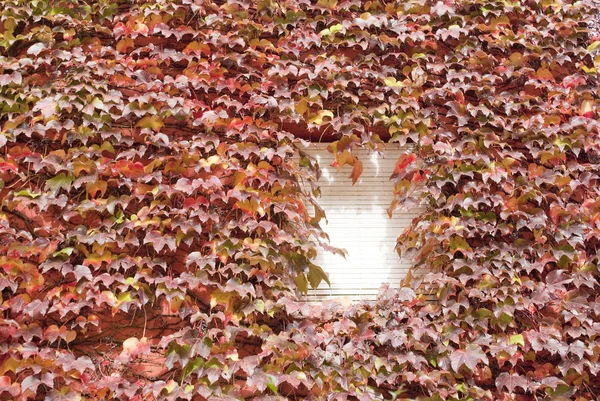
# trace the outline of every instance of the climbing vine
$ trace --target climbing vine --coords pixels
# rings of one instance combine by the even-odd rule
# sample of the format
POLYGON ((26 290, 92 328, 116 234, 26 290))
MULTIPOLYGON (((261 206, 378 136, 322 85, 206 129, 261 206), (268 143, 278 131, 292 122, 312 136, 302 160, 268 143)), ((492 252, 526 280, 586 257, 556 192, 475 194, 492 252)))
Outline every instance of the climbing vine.
POLYGON ((599 212, 598 35, 592 22, 599 10, 592 0, 466 1, 246 0, 98 0, 6 0, 0 12, 0 313, 0 398, 26 400, 416 400, 594 400, 600 396, 600 278, 597 253, 599 212), (318 222, 325 216, 318 204, 318 165, 302 151, 308 141, 328 140, 338 166, 350 165, 352 182, 359 178, 363 164, 352 150, 360 147, 383 152, 387 141, 411 144, 415 151, 399 159, 393 174, 395 199, 389 211, 424 203, 427 209, 399 239, 398 250, 428 275, 409 277, 401 288, 383 288, 378 299, 345 307, 333 301, 318 305, 302 303, 298 295, 328 279, 323 269, 312 262, 319 247, 330 248, 318 222), (419 289, 435 291, 437 302, 429 302, 419 289))

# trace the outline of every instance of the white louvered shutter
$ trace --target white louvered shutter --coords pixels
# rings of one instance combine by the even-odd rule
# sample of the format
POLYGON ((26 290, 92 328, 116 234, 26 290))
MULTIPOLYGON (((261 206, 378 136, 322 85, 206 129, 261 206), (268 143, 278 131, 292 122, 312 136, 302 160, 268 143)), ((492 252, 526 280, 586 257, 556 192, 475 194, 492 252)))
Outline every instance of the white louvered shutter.
POLYGON ((360 149, 357 154, 363 164, 363 172, 357 183, 353 187, 349 175, 352 167, 345 166, 339 170, 331 165, 334 160, 333 155, 326 151, 326 144, 312 144, 308 150, 309 154, 318 160, 322 173, 319 183, 322 194, 318 201, 325 211, 328 222, 321 220, 321 226, 330 235, 331 245, 344 249, 348 252, 347 259, 321 250, 315 263, 323 267, 331 283, 331 288, 324 282, 315 290, 309 290, 307 301, 316 301, 326 298, 347 297, 353 300, 362 299, 374 299, 383 283, 389 283, 391 287, 397 287, 404 278, 411 266, 410 262, 401 260, 395 250, 396 239, 422 209, 406 211, 395 211, 393 217, 389 218, 387 210, 393 198, 393 182, 389 180, 399 156, 409 151, 395 144, 388 144, 383 156, 360 149))

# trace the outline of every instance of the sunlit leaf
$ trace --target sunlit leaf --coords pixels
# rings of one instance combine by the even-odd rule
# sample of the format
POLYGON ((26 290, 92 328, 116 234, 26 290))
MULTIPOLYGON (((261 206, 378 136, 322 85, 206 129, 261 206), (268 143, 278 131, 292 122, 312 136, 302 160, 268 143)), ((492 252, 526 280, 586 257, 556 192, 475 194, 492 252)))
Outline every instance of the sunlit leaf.
POLYGON ((135 126, 141 128, 146 128, 151 129, 155 131, 159 131, 164 125, 163 121, 159 116, 155 115, 153 116, 148 116, 143 118, 137 122, 135 126))

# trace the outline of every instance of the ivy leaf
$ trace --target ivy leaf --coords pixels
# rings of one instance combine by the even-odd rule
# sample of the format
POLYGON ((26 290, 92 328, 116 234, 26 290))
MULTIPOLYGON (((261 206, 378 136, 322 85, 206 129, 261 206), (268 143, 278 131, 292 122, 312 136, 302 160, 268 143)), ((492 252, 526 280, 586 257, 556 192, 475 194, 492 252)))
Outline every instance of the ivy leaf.
POLYGON ((464 365, 465 367, 471 371, 475 371, 474 370, 480 360, 486 364, 489 363, 488 359, 486 355, 482 350, 480 346, 473 344, 469 344, 465 350, 456 350, 450 354, 450 358, 451 362, 451 366, 454 371, 458 373, 460 368, 464 365))
POLYGON ((95 371, 95 366, 91 359, 87 356, 81 356, 75 360, 70 363, 66 364, 64 368, 68 371, 69 370, 75 370, 81 374, 86 370, 95 371))
POLYGON ((166 245, 171 251, 175 251, 177 248, 176 241, 175 237, 162 233, 156 230, 152 230, 146 234, 143 244, 151 244, 155 251, 160 252, 166 245))
POLYGON ((123 39, 122 39, 117 43, 115 47, 117 51, 122 53, 125 52, 134 47, 134 42, 132 38, 128 37, 123 39))
POLYGON ((384 82, 386 86, 391 87, 401 88, 404 86, 403 82, 398 82, 395 77, 389 77, 384 79, 384 82))
POLYGON ((514 334, 516 335, 511 335, 508 342, 510 346, 511 345, 515 344, 518 345, 523 346, 525 345, 524 340, 524 338, 522 334, 514 334))
POLYGON ((144 128, 151 129, 155 131, 159 131, 164 125, 164 123, 162 119, 158 116, 156 115, 152 115, 154 116, 149 116, 145 117, 138 121, 138 122, 135 126, 139 128, 144 128))
POLYGON ((51 190, 55 197, 61 189, 62 189, 68 192, 71 188, 72 184, 74 180, 74 177, 70 175, 66 175, 64 172, 53 178, 46 181, 45 190, 51 190))
POLYGON ((502 372, 496 380, 496 384, 497 388, 501 391, 505 389, 510 393, 514 392, 515 388, 519 387, 526 391, 528 388, 528 382, 527 378, 516 373, 512 373, 502 372))
POLYGON ((21 383, 21 389, 24 393, 29 392, 32 394, 36 394, 38 386, 41 384, 41 380, 37 377, 33 375, 26 377, 21 383))
POLYGON ((150 344, 147 338, 143 337, 140 339, 132 337, 125 340, 122 346, 123 348, 118 358, 117 358, 119 362, 124 363, 128 362, 131 358, 136 356, 140 354, 146 354, 150 352, 150 344))
POLYGON ((11 382, 11 378, 8 376, 0 376, 0 394, 7 392, 12 396, 15 397, 21 392, 22 392, 22 386, 20 386, 18 382, 13 383, 11 382))
POLYGON ((210 48, 207 44, 198 42, 199 41, 191 41, 186 47, 183 51, 184 53, 189 54, 204 54, 209 57, 211 53, 210 48))
POLYGON ((363 171, 363 164, 361 160, 356 159, 354 162, 353 167, 351 173, 349 177, 350 178, 352 179, 352 185, 353 185, 357 182, 363 171))
POLYGON ((64 386, 59 390, 55 389, 51 390, 45 398, 44 401, 82 401, 82 396, 78 393, 71 391, 69 386, 64 386))
POLYGON ((46 49, 46 45, 40 42, 34 44, 28 48, 27 53, 29 55, 38 56, 42 51, 46 49))
POLYGON ((24 311, 25 313, 34 318, 38 318, 46 314, 47 309, 49 304, 48 300, 43 300, 37 299, 28 303, 24 311))
POLYGON ((107 182, 103 180, 96 180, 98 181, 90 182, 86 183, 86 192, 93 198, 97 198, 99 192, 101 197, 104 196, 105 193, 107 189, 107 182))
POLYGON ((43 98, 38 101, 35 105, 33 109, 35 111, 41 111, 43 117, 48 118, 55 114, 57 110, 58 103, 52 98, 43 98))
POLYGON ((275 394, 278 394, 278 390, 277 379, 275 376, 271 375, 267 375, 267 379, 266 384, 269 389, 275 394))
POLYGON ((204 364, 204 358, 198 357, 187 363, 184 368, 182 374, 182 380, 183 380, 188 376, 195 371, 201 366, 204 364))
POLYGON ((93 277, 91 271, 87 266, 81 265, 77 265, 73 268, 73 272, 75 276, 77 281, 79 281, 83 278, 86 278, 89 282, 93 281, 93 277))
POLYGON ((320 110, 315 114, 314 114, 308 118, 308 123, 319 125, 322 125, 325 121, 324 122, 325 117, 332 119, 334 118, 334 113, 329 110, 320 110))
POLYGON ((311 263, 309 265, 308 280, 310 284, 311 288, 316 289, 323 280, 331 287, 331 284, 327 275, 321 267, 311 263))
POLYGON ((0 374, 4 375, 6 372, 10 372, 17 373, 17 371, 20 365, 18 360, 15 359, 11 357, 10 357, 6 359, 5 359, 0 366, 0 374))
POLYGON ((456 14, 453 6, 449 5, 449 2, 445 1, 437 1, 435 5, 431 8, 431 12, 437 14, 438 16, 442 16, 446 14, 450 16, 452 16, 456 14))
POLYGON ((408 166, 416 162, 417 160, 416 154, 407 154, 400 156, 397 162, 394 170, 391 176, 390 175, 390 180, 403 176, 408 166))
POLYGON ((600 45, 600 41, 596 40, 589 45, 586 50, 589 52, 591 52, 598 48, 600 45))
POLYGON ((300 292, 300 293, 305 294, 308 292, 308 283, 307 278, 305 273, 302 272, 297 274, 294 280, 297 287, 300 292))
POLYGON ((472 248, 470 246, 464 238, 457 235, 453 235, 450 239, 449 244, 450 249, 454 255, 457 252, 466 252, 470 253, 472 252, 472 248))
POLYGON ((305 98, 301 98, 295 105, 295 111, 300 115, 304 115, 304 114, 308 109, 308 103, 306 99, 305 98))

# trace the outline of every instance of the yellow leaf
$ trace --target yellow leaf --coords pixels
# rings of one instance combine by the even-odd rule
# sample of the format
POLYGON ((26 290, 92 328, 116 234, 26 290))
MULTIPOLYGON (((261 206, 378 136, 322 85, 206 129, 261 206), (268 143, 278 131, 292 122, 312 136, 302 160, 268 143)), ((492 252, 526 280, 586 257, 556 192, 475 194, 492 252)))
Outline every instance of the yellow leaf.
POLYGON ((249 44, 251 48, 255 49, 257 47, 263 47, 265 48, 274 47, 272 43, 269 40, 265 39, 260 39, 256 38, 251 40, 250 40, 249 44))
POLYGON ((395 77, 389 77, 385 79, 384 82, 388 87, 395 87, 400 88, 404 86, 402 82, 398 82, 395 77))
POLYGON ((590 44, 587 48, 587 51, 590 52, 591 52, 600 46, 600 41, 594 41, 594 42, 590 44))
POLYGON ((308 109, 308 103, 306 99, 304 98, 303 97, 300 101, 295 104, 295 110, 297 114, 303 115, 308 109))
POLYGON ((336 24, 326 29, 322 30, 320 33, 320 35, 324 37, 327 36, 333 35, 338 32, 342 31, 344 28, 345 27, 341 24, 336 24))
POLYGON ((149 128, 155 131, 157 131, 161 129, 164 125, 163 121, 162 120, 159 116, 153 115, 155 116, 148 116, 141 119, 136 125, 136 127, 141 128, 149 128))
POLYGON ((254 251, 257 251, 262 243, 262 239, 258 238, 253 239, 249 237, 246 237, 243 241, 244 246, 249 248, 254 251))
POLYGON ((338 2, 337 0, 319 0, 318 3, 318 5, 332 9, 336 7, 338 2))
POLYGON ((554 80, 554 77, 550 70, 549 70, 546 68, 541 68, 537 70, 536 75, 539 79, 543 79, 554 80))
POLYGON ((491 25, 495 28, 498 25, 510 25, 510 19, 505 15, 502 16, 497 18, 493 18, 491 21, 491 25))
POLYGON ((226 293, 216 290, 211 293, 211 297, 210 304, 212 308, 220 304, 223 305, 228 305, 230 301, 232 296, 229 292, 226 293))
POLYGON ((25 119, 24 115, 20 115, 11 120, 6 121, 4 125, 4 130, 11 130, 17 128, 25 119))
POLYGON ((259 0, 257 4, 257 11, 261 11, 270 9, 273 5, 271 0, 259 0))
POLYGON ((336 154, 336 157, 337 167, 340 168, 347 164, 353 165, 355 157, 348 150, 344 150, 341 154, 336 154))
POLYGON ((10 357, 3 362, 0 369, 0 375, 4 375, 6 372, 11 371, 16 373, 16 370, 20 365, 19 361, 11 357, 10 357))
POLYGON ((298 289, 302 294, 306 294, 308 291, 308 282, 305 273, 298 273, 294 280, 298 289))
POLYGON ((321 110, 316 114, 312 115, 308 120, 308 123, 312 123, 315 124, 320 125, 324 123, 323 119, 328 116, 330 119, 334 119, 334 115, 331 111, 327 110, 321 110))
POLYGON ((173 392, 177 385, 177 383, 173 380, 171 379, 164 385, 163 390, 166 390, 168 394, 172 392, 173 392))
POLYGON ((260 161, 257 166, 260 169, 270 170, 274 170, 274 168, 268 162, 263 160, 264 161, 260 161))
POLYGON ((194 42, 189 43, 183 51, 185 54, 198 53, 208 55, 210 55, 210 48, 207 44, 203 43, 200 43, 196 41, 192 41, 194 42))

